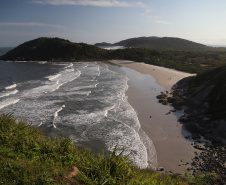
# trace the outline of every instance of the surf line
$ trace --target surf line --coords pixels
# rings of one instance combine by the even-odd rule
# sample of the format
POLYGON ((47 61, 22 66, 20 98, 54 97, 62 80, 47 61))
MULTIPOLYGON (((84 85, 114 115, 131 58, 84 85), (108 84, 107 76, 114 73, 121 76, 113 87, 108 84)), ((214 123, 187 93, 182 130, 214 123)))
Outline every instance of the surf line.
POLYGON ((15 87, 18 85, 15 84, 5 87, 6 90, 15 88, 15 87))
POLYGON ((19 99, 13 99, 9 100, 11 99, 6 99, 6 101, 5 101, 1 104, 0 105, 0 109, 1 109, 12 104, 15 104, 21 100, 19 99))
POLYGON ((53 128, 57 128, 56 127, 54 123, 56 120, 58 116, 58 114, 65 106, 66 105, 62 105, 54 114, 54 116, 52 124, 53 128))
POLYGON ((8 96, 15 94, 19 92, 18 90, 15 90, 1 95, 0 94, 0 98, 8 96))
POLYGON ((154 146, 151 140, 142 129, 141 126, 140 121, 138 117, 137 113, 133 106, 129 103, 128 98, 128 97, 126 94, 127 90, 128 92, 129 87, 128 83, 129 79, 126 75, 122 75, 126 77, 126 81, 125 84, 126 84, 125 88, 116 96, 120 99, 128 104, 131 110, 135 113, 135 117, 136 123, 134 126, 127 125, 127 124, 123 122, 124 125, 129 128, 134 132, 134 135, 140 143, 143 149, 144 160, 143 167, 141 168, 145 168, 150 167, 154 169, 156 169, 157 165, 157 160, 156 151, 154 146), (149 149, 150 145, 152 147, 151 150, 153 153, 151 156, 149 152, 150 147, 149 149), (149 138, 148 139, 144 139, 141 133, 142 132, 145 137, 145 138, 149 138), (150 155, 151 157, 154 153, 154 158, 150 159, 150 155))

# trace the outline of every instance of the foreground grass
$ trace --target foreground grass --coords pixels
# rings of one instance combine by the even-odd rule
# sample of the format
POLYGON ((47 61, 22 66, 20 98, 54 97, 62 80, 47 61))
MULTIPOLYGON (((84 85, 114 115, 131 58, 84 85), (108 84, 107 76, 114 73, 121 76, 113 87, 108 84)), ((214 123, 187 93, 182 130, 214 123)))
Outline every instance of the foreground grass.
POLYGON ((196 177, 191 177, 186 174, 184 178, 177 174, 167 176, 159 174, 149 169, 139 169, 127 162, 127 158, 123 157, 122 154, 116 155, 116 150, 110 154, 104 154, 104 152, 98 155, 94 155, 90 151, 78 149, 71 141, 69 138, 56 139, 52 139, 43 135, 40 131, 21 121, 18 123, 9 115, 0 115, 0 184, 149 184, 153 185, 176 184, 211 184, 214 177, 210 175, 208 176, 201 175, 196 177), (76 166, 79 171, 76 176, 69 176, 70 173, 76 166))

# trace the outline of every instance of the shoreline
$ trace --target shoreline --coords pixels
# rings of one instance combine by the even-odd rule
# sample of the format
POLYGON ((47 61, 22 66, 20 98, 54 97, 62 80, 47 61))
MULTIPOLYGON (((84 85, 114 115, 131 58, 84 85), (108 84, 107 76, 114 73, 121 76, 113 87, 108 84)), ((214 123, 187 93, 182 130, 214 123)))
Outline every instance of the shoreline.
MULTIPOLYGON (((129 104, 133 107, 136 112, 141 125, 141 129, 145 132, 152 141, 155 147, 157 154, 158 169, 163 168, 165 173, 169 172, 175 173, 179 173, 183 174, 188 167, 191 167, 192 160, 191 159, 195 156, 195 152, 200 153, 191 144, 192 141, 184 138, 190 134, 184 128, 177 120, 183 113, 179 111, 174 114, 166 115, 166 113, 170 112, 173 108, 169 106, 165 106, 159 103, 156 98, 156 95, 160 94, 160 91, 157 86, 155 90, 151 92, 148 92, 149 90, 134 79, 129 78, 128 85, 129 87, 126 92, 128 99, 129 104)), ((162 67, 129 61, 123 61, 115 60, 113 61, 109 61, 116 65, 134 70, 140 74, 136 75, 144 75, 151 76, 155 79, 157 84, 161 85, 163 90, 170 90, 173 85, 182 78, 194 75, 162 67)))
POLYGON ((157 83, 165 88, 165 89, 170 90, 171 90, 172 86, 182 79, 189 76, 194 76, 197 74, 192 74, 175 70, 173 69, 148 64, 135 62, 132 61, 110 60, 110 64, 111 63, 121 66, 127 67, 135 70, 139 72, 144 74, 148 74, 154 77, 155 78, 157 83))

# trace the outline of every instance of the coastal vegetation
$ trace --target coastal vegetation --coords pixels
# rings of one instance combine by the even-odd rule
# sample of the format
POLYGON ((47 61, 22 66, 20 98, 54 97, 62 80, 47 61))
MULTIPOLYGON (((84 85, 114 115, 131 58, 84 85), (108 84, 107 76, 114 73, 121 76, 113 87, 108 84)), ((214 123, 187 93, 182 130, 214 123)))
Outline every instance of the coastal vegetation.
MULTIPOLYGON (((67 40, 56 38, 40 38, 33 40, 29 41, 22 44, 10 51, 6 54, 0 57, 0 60, 7 60, 18 61, 22 60, 29 61, 38 61, 42 60, 47 61, 81 61, 110 60, 114 59, 125 60, 130 60, 138 62, 143 62, 149 64, 161 66, 191 73, 198 73, 221 65, 226 63, 226 48, 218 48, 208 47, 200 44, 185 40, 176 38, 163 38, 164 42, 158 39, 161 43, 159 47, 146 48, 142 47, 133 47, 124 49, 112 50, 107 50, 103 49, 90 45, 82 43, 73 43, 67 40), (178 47, 171 47, 166 45, 170 43, 178 47), (186 46, 188 45, 189 47, 182 47, 183 43, 186 46)), ((105 43, 106 46, 110 43, 105 43)), ((125 43, 126 41, 122 42, 125 43)))
POLYGON ((160 49, 164 48, 165 49, 169 48, 172 49, 172 48, 176 49, 180 49, 203 48, 207 48, 209 47, 202 44, 197 43, 187 40, 179 38, 167 37, 139 37, 137 38, 132 38, 120 41, 113 44, 108 43, 104 42, 100 43, 96 43, 95 46, 121 46, 129 48, 147 48, 156 49, 156 48, 160 49))
MULTIPOLYGON (((81 184, 221 184, 225 183, 225 156, 226 110, 225 106, 226 102, 226 48, 214 48, 197 45, 197 47, 177 48, 158 47, 154 48, 129 48, 117 50, 106 50, 93 46, 81 43, 73 43, 67 40, 56 38, 39 38, 25 43, 19 46, 0 57, 0 60, 11 60, 16 61, 20 60, 35 61, 45 60, 50 61, 81 61, 110 60, 114 59, 123 60, 128 60, 166 67, 197 74, 197 76, 184 79, 178 83, 171 96, 169 94, 165 95, 160 99, 163 104, 172 104, 176 109, 180 109, 184 104, 188 107, 180 120, 184 125, 192 134, 192 138, 200 142, 201 135, 213 143, 202 148, 195 144, 194 147, 198 148, 205 151, 193 160, 194 165, 195 177, 190 177, 186 172, 184 178, 176 174, 172 175, 163 175, 148 169, 139 169, 128 162, 126 157, 121 154, 117 155, 117 147, 113 153, 102 153, 98 155, 93 155, 90 151, 77 148, 70 138, 51 139, 41 134, 41 132, 33 128, 29 125, 23 122, 17 123, 10 115, 0 115, 0 164, 2 167, 0 170, 0 183, 5 184, 28 184, 32 183, 39 184, 70 184, 74 183, 81 184), (73 177, 69 174, 74 170, 79 173, 73 177), (218 175, 211 175, 212 171, 218 175), (208 175, 203 175, 204 171, 208 175)), ((131 43, 128 40, 121 43, 131 43)), ((111 44, 105 43, 106 46, 111 44)))
POLYGON ((24 43, 18 46, 4 55, 0 57, 1 60, 9 60, 16 61, 20 60, 24 61, 41 61, 45 60, 50 61, 67 61, 90 60, 95 60, 102 59, 103 55, 104 55, 105 51, 101 49, 94 46, 82 43, 73 43, 67 40, 56 38, 37 38, 39 39, 32 40, 24 43))
POLYGON ((192 73, 198 73, 221 65, 226 63, 226 49, 216 49, 214 48, 206 50, 192 49, 194 50, 178 50, 170 49, 172 50, 166 49, 158 50, 154 49, 136 48, 129 48, 121 50, 115 50, 109 51, 107 59, 112 59, 129 60, 139 62, 143 62, 149 64, 171 68, 182 71, 192 73))
POLYGON ((128 157, 126 157, 121 154, 117 154, 117 146, 113 153, 100 153, 99 155, 95 155, 87 150, 77 148, 70 138, 53 139, 45 136, 38 130, 25 122, 16 120, 10 115, 0 115, 0 183, 3 184, 93 184, 159 184, 163 185, 167 184, 184 184, 182 185, 193 184, 203 185, 214 184, 217 182, 217 174, 201 174, 191 177, 186 172, 184 177, 178 174, 168 175, 160 174, 150 169, 139 169, 127 161, 128 157))
POLYGON ((226 116, 225 111, 226 111, 225 107, 226 103, 226 80, 225 82, 226 76, 226 65, 222 65, 222 66, 203 72, 199 74, 194 78, 193 77, 191 81, 188 89, 188 93, 194 98, 197 94, 206 89, 210 88, 210 92, 206 95, 206 102, 207 102, 209 106, 207 112, 210 116, 211 114, 211 119, 225 119, 226 121, 226 116))

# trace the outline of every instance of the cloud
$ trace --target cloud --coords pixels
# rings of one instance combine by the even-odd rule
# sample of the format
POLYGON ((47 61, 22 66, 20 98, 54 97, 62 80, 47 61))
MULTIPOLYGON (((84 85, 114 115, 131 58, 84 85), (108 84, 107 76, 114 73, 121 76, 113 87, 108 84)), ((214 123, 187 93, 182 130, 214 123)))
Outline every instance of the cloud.
POLYGON ((31 26, 47 27, 58 27, 58 28, 62 26, 58 25, 48 24, 43 23, 33 22, 0 22, 0 27, 5 26, 29 26, 33 27, 31 26))
POLYGON ((175 24, 167 21, 159 20, 160 21, 156 21, 156 23, 168 25, 172 25, 175 24))
POLYGON ((46 5, 74 5, 88 6, 105 7, 140 7, 144 9, 146 9, 147 12, 148 10, 147 6, 143 3, 138 1, 138 2, 133 3, 129 3, 125 1, 113 0, 32 0, 31 4, 32 3, 46 5))
POLYGON ((134 4, 129 3, 125 1, 111 0, 33 0, 32 3, 47 5, 77 5, 88 6, 105 7, 127 7, 134 6, 134 4))

